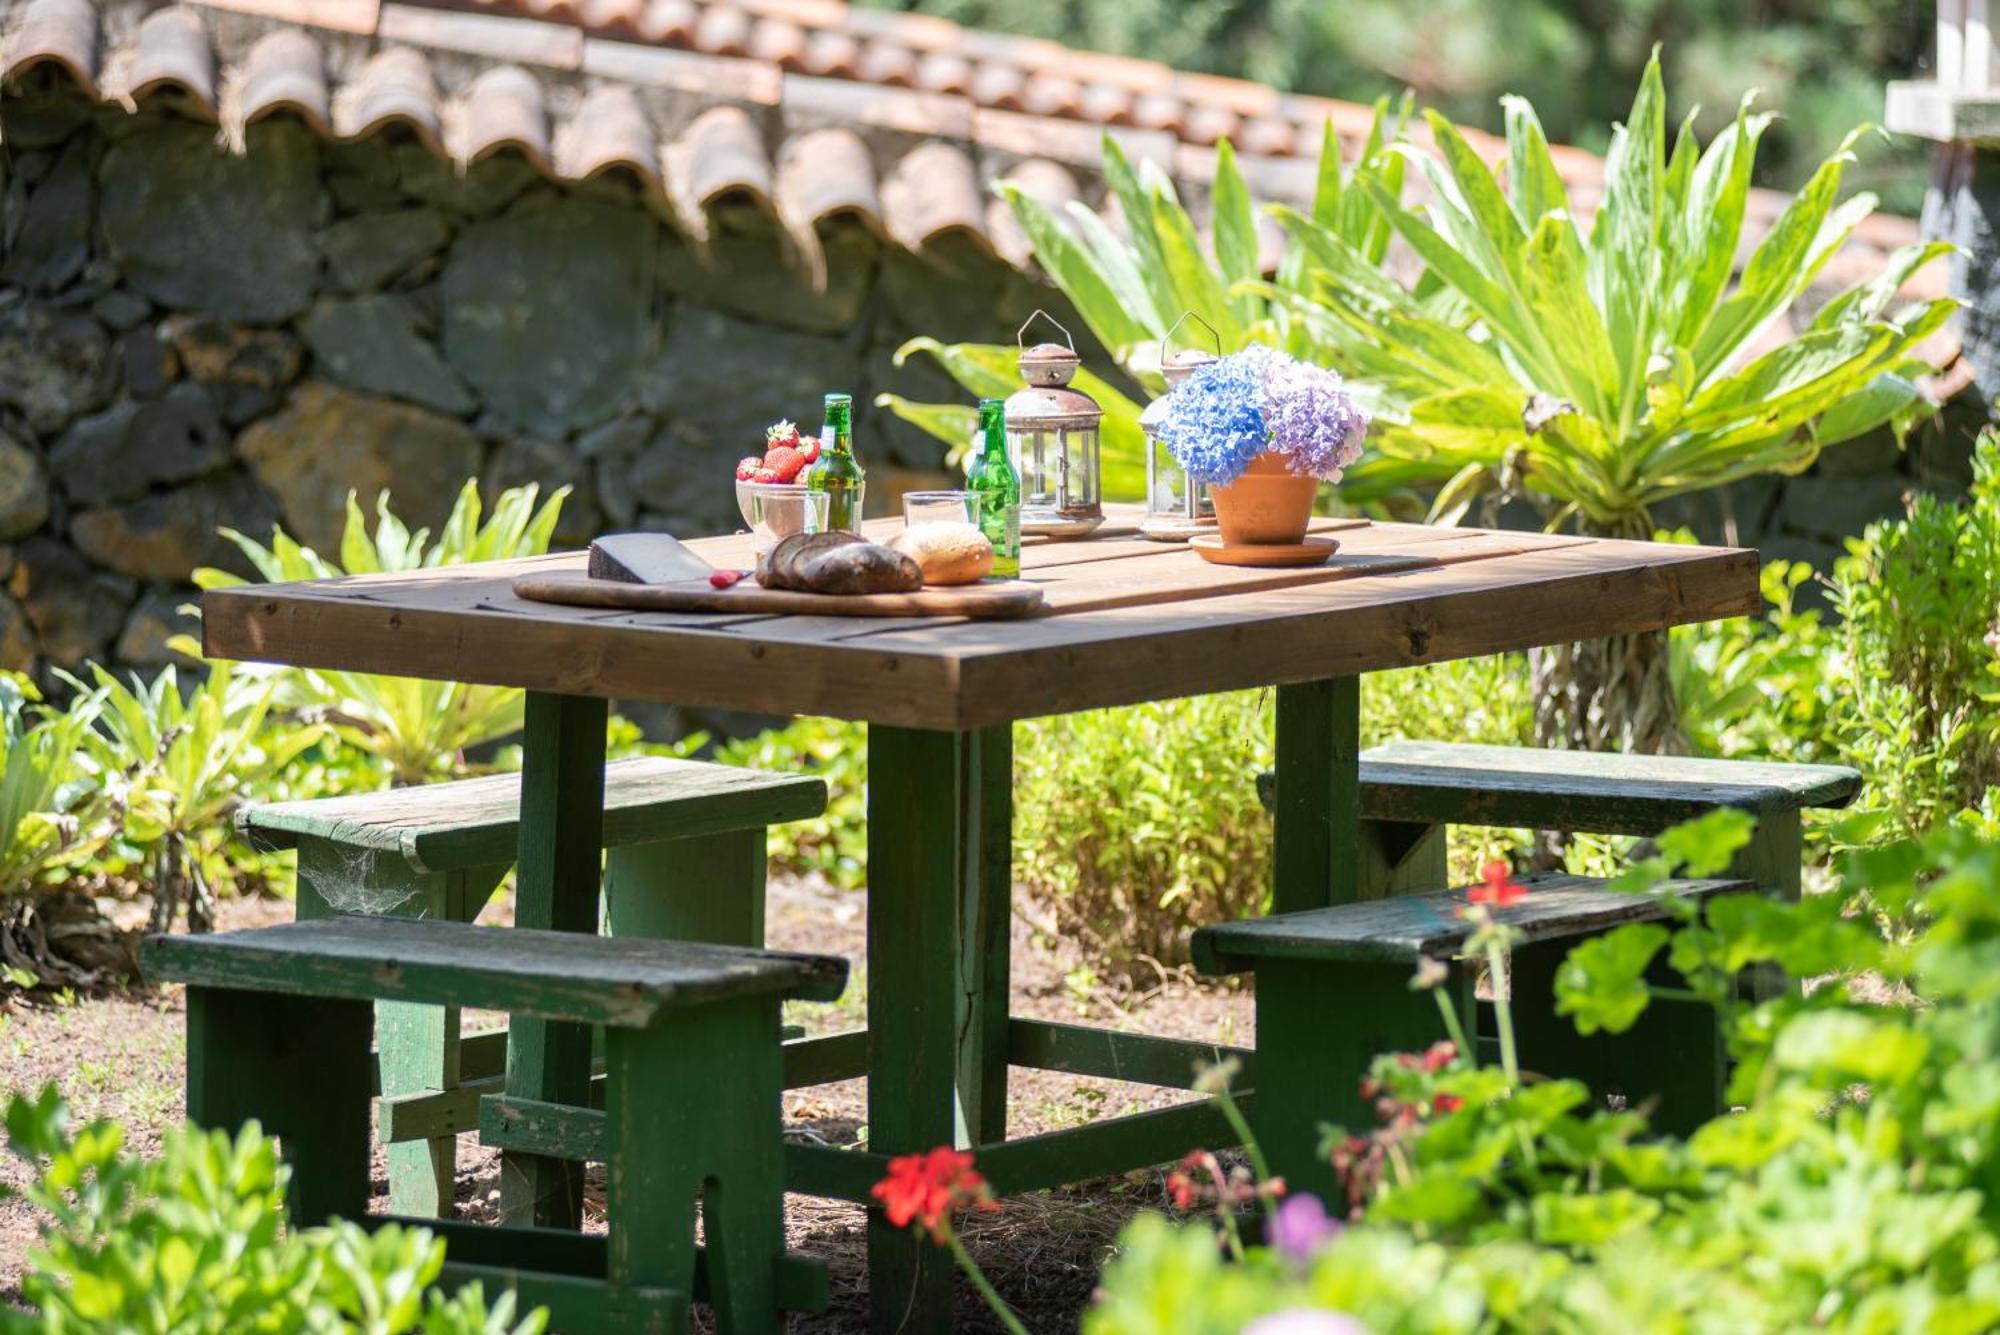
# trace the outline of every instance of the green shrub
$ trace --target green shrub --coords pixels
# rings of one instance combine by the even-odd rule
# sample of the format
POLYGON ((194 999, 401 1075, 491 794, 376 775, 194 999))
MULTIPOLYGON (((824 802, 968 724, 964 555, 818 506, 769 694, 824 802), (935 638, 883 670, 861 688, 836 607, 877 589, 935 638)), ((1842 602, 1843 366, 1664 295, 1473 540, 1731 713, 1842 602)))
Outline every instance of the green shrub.
MULTIPOLYGON (((2000 845, 1951 829, 1848 858, 1839 891, 1788 904, 1746 895, 1715 902, 1703 920, 1686 904, 1671 925, 1630 925, 1573 951, 1557 980, 1558 1006, 1587 1028, 1622 1032, 1658 997, 1642 979, 1650 960, 1667 958, 1695 995, 1722 1005, 1735 1067, 1728 1098, 1740 1106, 1682 1139, 1651 1137, 1642 1112, 1592 1110, 1590 1093, 1574 1080, 1521 1081, 1456 1055, 1431 1063, 1385 1057, 1372 1071, 1387 1104, 1383 1125, 1352 1141, 1335 1128, 1321 1148, 1338 1147, 1354 1216, 1343 1232, 1292 1255, 1255 1247, 1242 1265, 1224 1263, 1210 1228, 1146 1216, 1132 1226, 1084 1328, 1088 1335, 1222 1335, 1279 1312, 1339 1313, 1376 1335, 1585 1331, 1986 1331, 2000 1326, 2000 1250, 1994 1184, 2000 1181, 2000 997, 1991 984, 2000 919, 2000 845), (1743 968, 1768 965, 1820 983, 1751 1007, 1729 1002, 1729 984, 1743 968), (1910 940, 1885 940, 1874 914, 1929 925, 1910 940)), ((1660 840, 1666 852, 1627 884, 1638 891, 1673 869, 1717 867, 1749 833, 1748 817, 1724 811, 1660 840)), ((1340 1330, 1323 1322, 1269 1330, 1340 1330)))
MULTIPOLYGON (((345 743, 377 759, 396 783, 416 783, 465 771, 465 751, 501 739, 521 730, 525 695, 518 689, 317 669, 280 669, 280 707, 326 720, 345 743)), ((338 564, 303 546, 277 528, 268 547, 234 530, 223 531, 266 581, 333 578, 341 575, 410 570, 539 554, 547 550, 568 488, 560 489, 537 509, 537 488, 531 485, 502 492, 488 516, 484 513, 476 479, 466 481, 434 545, 426 528, 412 531, 393 514, 387 492, 378 496, 373 534, 354 496, 350 493, 338 564)), ((245 581, 227 572, 205 567, 194 574, 203 589, 240 585, 245 581)))
POLYGON ((32 683, 15 673, 0 673, 0 898, 32 893, 56 872, 71 867, 101 847, 117 830, 119 778, 90 748, 91 729, 103 702, 99 692, 83 691, 62 711, 44 707, 32 683))
POLYGON ((1840 741, 1871 779, 1867 803, 1907 833, 1917 833, 1970 807, 1996 818, 1991 792, 2000 779, 2000 433, 1988 432, 1979 440, 1974 459, 1975 480, 1963 504, 1920 493, 1910 497, 1906 518, 1871 525, 1834 567, 1834 589, 1845 661, 1847 706, 1838 716, 1840 741))
POLYGON ((865 726, 820 718, 800 718, 786 726, 719 745, 713 757, 720 763, 817 776, 828 784, 828 807, 820 817, 769 826, 768 845, 773 867, 797 875, 817 874, 845 890, 865 884, 867 739, 865 726))
POLYGON ((72 1131, 59 1095, 52 1085, 37 1098, 14 1095, 4 1115, 10 1147, 34 1167, 26 1201, 45 1216, 40 1246, 30 1254, 21 1294, 36 1312, 0 1309, 0 1330, 25 1335, 73 1335, 113 1331, 144 1335, 233 1335, 238 1332, 386 1335, 539 1335, 547 1321, 541 1310, 516 1320, 512 1294, 501 1294, 490 1308, 476 1283, 449 1297, 430 1289, 445 1261, 445 1244, 425 1230, 389 1225, 371 1233, 348 1221, 302 1230, 285 1228, 284 1195, 287 1176, 272 1141, 251 1124, 235 1137, 184 1126, 165 1135, 158 1157, 140 1159, 125 1152, 121 1127, 103 1120, 72 1131))

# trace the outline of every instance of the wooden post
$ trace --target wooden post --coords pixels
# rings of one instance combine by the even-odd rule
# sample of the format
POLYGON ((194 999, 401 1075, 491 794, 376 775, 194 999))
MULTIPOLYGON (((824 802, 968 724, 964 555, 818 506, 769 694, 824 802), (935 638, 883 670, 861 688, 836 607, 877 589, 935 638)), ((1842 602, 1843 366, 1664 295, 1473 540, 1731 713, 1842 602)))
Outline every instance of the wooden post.
POLYGON ((972 733, 964 757, 965 783, 961 790, 963 845, 967 866, 961 881, 959 996, 958 1114, 957 1137, 959 1145, 977 1147, 1006 1139, 1011 939, 1013 738, 1011 724, 972 733))
POLYGON ((1278 688, 1276 711, 1276 786, 1274 807, 1275 869, 1273 912, 1285 912, 1351 902, 1359 898, 1359 677, 1323 680, 1278 688))
MULTIPOLYGON (((1006 920, 988 904, 989 868, 999 861, 976 824, 995 804, 979 780, 998 778, 1003 748, 991 744, 991 735, 870 726, 868 864, 869 1150, 889 1156, 918 1153, 980 1134, 990 1088, 961 1089, 961 1079, 985 1080, 1003 1056, 984 1047, 996 1030, 985 1010, 992 984, 992 959, 968 954, 968 939, 988 935, 992 922, 1006 920)), ((869 1219, 870 1303, 873 1329, 911 1333, 952 1329, 952 1258, 871 1209, 869 1219)))
MULTIPOLYGON (((603 699, 529 693, 526 703, 515 924, 520 927, 596 933, 598 927, 607 705, 603 699)), ((576 1105, 587 1102, 592 1044, 590 1026, 519 1018, 513 1021, 508 1049, 506 1090, 510 1096, 576 1105)), ((502 1214, 508 1224, 576 1228, 581 1224, 582 1164, 509 1151, 502 1157, 502 1214)))
POLYGON ((606 925, 611 935, 758 947, 764 945, 764 902, 767 861, 766 829, 762 826, 710 835, 632 845, 609 850, 606 859, 606 925))

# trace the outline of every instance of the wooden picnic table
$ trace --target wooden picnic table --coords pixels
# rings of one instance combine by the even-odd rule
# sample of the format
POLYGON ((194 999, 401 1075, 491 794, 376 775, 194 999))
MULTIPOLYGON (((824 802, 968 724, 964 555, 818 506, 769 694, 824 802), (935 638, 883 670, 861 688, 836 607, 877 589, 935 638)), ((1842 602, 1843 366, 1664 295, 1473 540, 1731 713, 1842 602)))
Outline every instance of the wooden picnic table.
MULTIPOLYGON (((527 688, 516 920, 522 925, 595 931, 607 699, 860 720, 869 723, 867 1029, 790 1044, 786 1083, 798 1086, 868 1075, 868 1150, 787 1147, 794 1189, 864 1202, 889 1157, 955 1141, 977 1149, 982 1169, 1001 1192, 1040 1188, 1160 1162, 1235 1139, 1207 1100, 1032 1137, 1005 1138, 1008 1064, 1185 1088, 1213 1046, 1008 1015, 1012 725, 1018 719, 1242 688, 1277 687, 1274 905, 1280 912, 1348 901, 1357 896, 1359 680, 1363 673, 1754 613, 1760 607, 1755 551, 1345 520, 1319 522, 1342 546, 1325 567, 1255 570, 1207 565, 1189 548, 1140 539, 1123 512, 1093 540, 1029 546, 1023 575, 1045 589, 1045 613, 1018 621, 622 612, 525 602, 511 592, 516 575, 581 569, 581 554, 213 591, 204 598, 205 649, 211 656, 527 688)), ((950 1329, 950 1259, 870 1215, 871 1306, 876 1330, 950 1329)), ((508 1095, 581 1104, 589 1074, 588 1032, 522 1020, 509 1053, 508 1095)), ((509 1155, 503 1177, 508 1199, 539 1222, 572 1223, 575 1177, 554 1161, 509 1155)), ((691 544, 717 566, 751 565, 751 538, 742 535, 691 544)))

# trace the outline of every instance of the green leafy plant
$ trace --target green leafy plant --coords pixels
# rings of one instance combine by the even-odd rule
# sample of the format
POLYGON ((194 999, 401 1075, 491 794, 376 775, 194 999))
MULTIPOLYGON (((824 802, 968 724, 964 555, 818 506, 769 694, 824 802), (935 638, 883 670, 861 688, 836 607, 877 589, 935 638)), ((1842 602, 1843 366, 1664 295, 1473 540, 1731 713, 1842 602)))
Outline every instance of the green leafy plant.
MULTIPOLYGON (((344 742, 378 759, 396 783, 417 783, 466 770, 465 751, 504 738, 522 727, 525 693, 516 689, 317 669, 284 669, 278 702, 282 707, 325 720, 344 742)), ((233 530, 223 531, 266 581, 319 579, 351 574, 405 571, 539 554, 547 550, 568 488, 559 489, 537 509, 538 489, 532 485, 501 492, 490 515, 484 515, 476 480, 467 480, 434 544, 427 529, 411 530, 394 515, 386 492, 377 498, 375 527, 372 535, 355 497, 350 493, 338 564, 275 529, 269 547, 233 530)), ((240 577, 212 568, 195 571, 195 582, 205 589, 242 584, 240 577)))
POLYGON ((158 1157, 142 1158, 126 1153, 122 1128, 107 1120, 72 1129, 59 1093, 50 1085, 36 1097, 13 1095, 4 1115, 11 1149, 33 1167, 25 1199, 45 1217, 40 1246, 30 1255, 21 1295, 37 1310, 0 1309, 0 1331, 39 1335, 116 1331, 145 1335, 223 1335, 252 1330, 280 1335, 352 1332, 356 1335, 541 1335, 548 1318, 539 1310, 517 1320, 511 1293, 488 1304, 477 1283, 448 1296, 432 1288, 445 1264, 445 1243, 425 1230, 391 1224, 370 1232, 348 1221, 299 1231, 285 1227, 284 1196, 288 1174, 272 1141, 251 1124, 235 1137, 184 1126, 165 1135, 158 1157))
MULTIPOLYGON (((95 718, 101 765, 126 769, 126 810, 122 839, 138 847, 153 894, 152 931, 167 931, 183 903, 191 930, 206 931, 213 926, 217 883, 233 879, 233 865, 222 853, 232 837, 231 815, 247 793, 269 782, 321 739, 326 729, 313 723, 270 726, 271 708, 282 681, 270 674, 247 672, 235 664, 216 661, 199 681, 183 692, 176 667, 167 666, 148 682, 135 674, 126 681, 93 663, 94 697, 103 703, 95 718)), ((80 679, 63 674, 80 691, 90 690, 80 679)))
MULTIPOLYGON (((1801 472, 1827 447, 1885 426, 1900 432, 1931 406, 1919 388, 1916 349, 1955 309, 1949 298, 1894 305, 1903 282, 1950 248, 1935 243, 1898 250, 1880 274, 1830 299, 1797 336, 1773 343, 1771 333, 1875 204, 1870 194, 1838 198, 1857 132, 1821 165, 1735 272, 1757 146, 1771 119, 1742 105, 1733 124, 1702 148, 1688 118, 1670 140, 1657 56, 1648 65, 1627 121, 1612 133, 1602 198, 1587 229, 1569 197, 1533 108, 1507 98, 1504 179, 1444 116, 1427 115, 1437 153, 1394 146, 1426 178, 1428 201, 1421 213, 1397 200, 1390 183, 1364 167, 1358 181, 1425 269, 1413 289, 1391 281, 1318 222, 1281 207, 1274 212, 1318 268, 1308 291, 1281 296, 1319 359, 1347 371, 1372 414, 1374 448, 1403 479, 1438 484, 1433 517, 1454 522, 1480 501, 1519 497, 1541 508, 1550 526, 1630 539, 1651 537, 1653 505, 1758 474, 1801 472)), ((1548 745, 1651 751, 1681 746, 1662 638, 1646 634, 1537 653, 1538 739, 1548 745)))
POLYGON ((844 889, 860 888, 866 881, 866 797, 867 739, 865 726, 820 718, 799 718, 786 726, 720 745, 713 754, 717 762, 757 769, 810 774, 823 780, 828 786, 828 807, 819 817, 769 826, 767 837, 772 866, 797 875, 815 874, 844 889))
MULTIPOLYGON (((1285 301, 1316 284, 1311 257, 1296 247, 1286 255, 1272 283, 1262 285, 1253 195, 1227 138, 1218 143, 1212 200, 1213 242, 1206 246, 1167 173, 1149 158, 1134 164, 1108 135, 1103 142, 1103 172, 1126 226, 1116 233, 1093 210, 1072 202, 1058 215, 1011 181, 999 186, 1044 270, 1122 369, 1150 394, 1164 389, 1158 366, 1161 339, 1189 311, 1214 330, 1222 353, 1237 352, 1250 343, 1293 344, 1285 301)), ((1312 219, 1370 265, 1380 264, 1392 237, 1373 195, 1342 174, 1339 142, 1329 122, 1323 134, 1312 219)), ((1087 371, 1075 382, 1106 408, 1101 433, 1106 497, 1135 499, 1144 496, 1144 440, 1137 423, 1142 404, 1087 371)), ((942 343, 918 337, 897 350, 897 365, 916 353, 930 354, 974 398, 1007 395, 1020 387, 1013 347, 942 343)), ((1404 161, 1386 151, 1400 137, 1408 109, 1381 98, 1359 161, 1382 189, 1400 190, 1404 161)), ((974 432, 972 407, 914 403, 887 393, 876 402, 960 449, 974 432)), ((1366 466, 1350 472, 1344 492, 1362 495, 1371 474, 1366 466)))
MULTIPOLYGON (((1728 1098, 1740 1106, 1681 1139, 1651 1135, 1641 1112, 1594 1107, 1590 1091, 1574 1080, 1524 1081, 1448 1047, 1384 1058, 1371 1070, 1386 1120, 1363 1135, 1331 1130, 1327 1145, 1348 1190, 1349 1225, 1251 1250, 1241 1265, 1224 1265, 1210 1228, 1145 1217, 1132 1226, 1084 1328, 1091 1335, 1257 1331, 1514 1332, 1581 1330, 1987 1330, 2000 1322, 2000 1249, 1991 1194, 2000 1160, 1993 1074, 2000 1064, 1990 958, 2000 933, 2000 847, 1957 828, 1847 857, 1837 890, 1790 904, 1748 894, 1714 900, 1704 913, 1678 900, 1670 923, 1625 926, 1572 952, 1556 979, 1557 1005, 1586 1031, 1624 1032, 1653 1004, 1718 1005, 1735 1062, 1728 1098), (1735 999, 1734 979, 1751 967, 1773 967, 1816 983, 1753 1005, 1735 999), (1664 989, 1647 981, 1646 968, 1663 954, 1686 987, 1664 989), (1887 939, 1877 921, 1921 924, 1911 935, 1887 939)), ((1625 885, 1636 891, 1679 869, 1696 875, 1721 866, 1749 835, 1749 817, 1724 811, 1669 833, 1625 885)))
POLYGON ((62 711, 41 707, 39 694, 27 679, 12 673, 0 673, 0 896, 32 895, 54 871, 74 864, 104 844, 116 829, 116 775, 108 775, 86 745, 103 699, 96 691, 83 691, 62 711))
POLYGON ((1969 808, 1984 809, 1988 820, 2000 820, 1993 791, 2000 782, 2000 434, 1988 431, 1976 445, 1973 483, 1963 504, 1920 493, 1910 497, 1906 518, 1871 525, 1834 567, 1834 603, 1840 613, 1847 707, 1838 715, 1841 741, 1871 776, 1868 804, 1914 834, 1969 808))

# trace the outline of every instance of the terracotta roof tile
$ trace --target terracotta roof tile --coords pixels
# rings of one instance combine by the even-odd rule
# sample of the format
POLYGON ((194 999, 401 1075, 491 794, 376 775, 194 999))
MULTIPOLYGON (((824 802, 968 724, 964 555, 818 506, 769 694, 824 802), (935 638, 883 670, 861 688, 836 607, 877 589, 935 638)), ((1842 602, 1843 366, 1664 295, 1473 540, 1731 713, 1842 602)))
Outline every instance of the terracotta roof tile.
POLYGON ((631 172, 654 190, 663 189, 663 179, 654 130, 640 101, 630 88, 608 83, 591 91, 557 133, 555 161, 557 175, 575 179, 589 179, 618 168, 631 172))
POLYGON ((582 30, 572 25, 535 19, 508 18, 482 13, 464 13, 393 2, 382 6, 376 35, 385 43, 453 51, 509 62, 529 63, 559 69, 573 70, 581 67, 584 39, 582 30))
POLYGON ((965 234, 981 246, 989 247, 984 220, 987 202, 976 165, 965 151, 939 139, 920 144, 898 162, 882 183, 881 194, 884 218, 891 236, 907 249, 918 250, 939 236, 953 231, 965 234))
MULTIPOLYGON (((1188 206, 1202 219, 1221 137, 1235 144, 1246 180, 1258 199, 1309 200, 1323 128, 1330 123, 1350 157, 1369 131, 1371 108, 1021 37, 970 31, 936 17, 852 7, 837 0, 55 0, 0 0, 0 79, 45 66, 99 100, 177 97, 190 112, 220 118, 227 142, 240 148, 244 124, 289 112, 320 133, 355 138, 400 125, 431 151, 463 161, 511 150, 562 180, 623 170, 666 198, 691 235, 706 237, 709 210, 734 197, 771 212, 795 239, 808 265, 822 265, 816 228, 844 215, 917 249, 948 233, 962 234, 1025 266, 1032 251, 989 182, 1004 175, 1053 207, 1088 204, 1117 221, 1098 174, 1104 136, 1181 183, 1188 206), (204 22, 207 9, 255 16, 252 21, 204 22)), ((1819 284, 1878 271, 1886 252, 1919 238, 1914 221, 1879 216, 1866 220, 1819 284)), ((1590 212, 1601 193, 1602 161, 1581 149, 1552 149, 1578 211, 1590 212)), ((1751 199, 1745 251, 1786 205, 1784 195, 1758 190, 1751 199)), ((1260 260, 1273 265, 1283 237, 1260 216, 1260 260)), ((1936 265, 1906 295, 1931 295, 1946 281, 1936 265)), ((1505 146, 1493 135, 1468 134, 1477 152, 1495 159, 1505 146)))
POLYGON ((97 12, 89 0, 33 0, 20 9, 18 19, 6 39, 4 60, 0 60, 0 75, 11 79, 39 64, 53 64, 66 71, 75 82, 95 95, 97 91, 97 12))
POLYGON ((177 5, 150 13, 140 25, 136 49, 123 96, 134 102, 164 88, 177 88, 199 103, 213 117, 217 103, 214 60, 205 26, 198 10, 177 5))
POLYGON ((431 151, 443 154, 444 148, 436 88, 429 63, 421 52, 411 47, 389 47, 370 59, 358 77, 344 84, 336 95, 333 112, 334 129, 341 138, 356 139, 372 135, 391 125, 400 124, 410 129, 431 151))
POLYGON ((242 123, 253 123, 269 116, 286 112, 296 115, 319 134, 332 134, 331 105, 323 53, 319 42, 303 29, 281 27, 264 35, 252 46, 246 60, 235 114, 242 123))
POLYGON ((486 69, 475 79, 462 107, 454 115, 457 156, 464 163, 476 162, 509 148, 517 151, 545 175, 553 175, 552 152, 541 84, 520 66, 506 65, 486 69))

